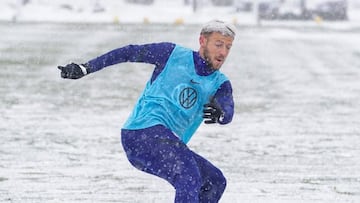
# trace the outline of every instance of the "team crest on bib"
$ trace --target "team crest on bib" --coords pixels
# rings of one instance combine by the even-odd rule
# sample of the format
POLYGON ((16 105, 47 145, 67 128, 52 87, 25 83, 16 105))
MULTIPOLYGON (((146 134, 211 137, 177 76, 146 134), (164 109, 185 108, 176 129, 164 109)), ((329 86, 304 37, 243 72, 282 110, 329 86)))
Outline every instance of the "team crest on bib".
POLYGON ((187 87, 183 89, 182 90, 179 95, 179 102, 183 108, 188 109, 195 105, 195 102, 196 104, 198 98, 198 94, 196 90, 197 89, 195 89, 191 87, 187 87))

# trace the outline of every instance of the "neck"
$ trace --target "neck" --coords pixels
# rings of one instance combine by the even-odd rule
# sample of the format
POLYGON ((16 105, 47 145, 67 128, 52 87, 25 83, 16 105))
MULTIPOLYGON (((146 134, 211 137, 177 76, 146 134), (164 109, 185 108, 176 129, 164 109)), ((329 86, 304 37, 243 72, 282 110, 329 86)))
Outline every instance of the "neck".
POLYGON ((200 52, 194 52, 194 59, 196 70, 196 72, 198 75, 205 76, 209 75, 216 71, 217 70, 212 69, 212 68, 204 58, 204 57, 201 56, 200 52))

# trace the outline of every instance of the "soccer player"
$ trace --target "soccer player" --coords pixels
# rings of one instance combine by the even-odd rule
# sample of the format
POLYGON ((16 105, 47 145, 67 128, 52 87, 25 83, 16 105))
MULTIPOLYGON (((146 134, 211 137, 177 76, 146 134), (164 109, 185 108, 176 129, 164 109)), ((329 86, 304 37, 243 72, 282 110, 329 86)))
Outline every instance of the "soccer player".
POLYGON ((118 48, 82 64, 71 63, 65 66, 57 66, 61 71, 61 78, 77 79, 112 65, 125 62, 137 62, 154 64, 154 70, 131 114, 121 130, 121 139, 124 150, 130 163, 139 170, 158 176, 168 181, 176 189, 175 203, 218 202, 226 188, 226 180, 221 170, 204 158, 188 148, 187 144, 201 123, 210 124, 216 123, 223 125, 231 122, 234 111, 234 104, 231 84, 228 78, 219 70, 225 61, 231 49, 235 34, 235 29, 233 25, 222 21, 215 20, 207 23, 201 29, 199 40, 199 51, 194 51, 177 44, 166 42, 137 45, 130 45, 118 48))

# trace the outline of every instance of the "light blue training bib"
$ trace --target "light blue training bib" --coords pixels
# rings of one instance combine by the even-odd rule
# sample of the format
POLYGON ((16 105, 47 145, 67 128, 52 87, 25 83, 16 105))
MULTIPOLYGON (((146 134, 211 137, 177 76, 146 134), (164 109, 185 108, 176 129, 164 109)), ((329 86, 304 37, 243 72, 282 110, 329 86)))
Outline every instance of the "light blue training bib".
POLYGON ((209 102, 211 98, 216 92, 220 85, 228 79, 221 72, 217 71, 207 76, 201 76, 196 73, 194 64, 193 51, 189 49, 177 45, 171 54, 163 70, 153 82, 148 81, 145 88, 132 113, 124 125, 123 129, 141 129, 160 124, 165 126, 172 130, 184 143, 188 142, 203 120, 203 105, 209 102))

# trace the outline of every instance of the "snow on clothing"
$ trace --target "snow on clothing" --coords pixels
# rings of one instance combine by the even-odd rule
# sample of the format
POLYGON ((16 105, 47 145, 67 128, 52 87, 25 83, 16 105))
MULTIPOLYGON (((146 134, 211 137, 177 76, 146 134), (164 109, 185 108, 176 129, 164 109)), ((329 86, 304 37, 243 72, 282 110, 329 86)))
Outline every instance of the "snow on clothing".
MULTIPOLYGON (((130 45, 120 48, 116 49, 105 54, 88 62, 87 65, 89 68, 89 73, 97 71, 105 67, 116 64, 126 62, 140 62, 145 63, 154 64, 155 66, 151 79, 148 83, 148 85, 153 83, 159 75, 164 69, 167 63, 169 58, 173 51, 176 45, 172 43, 152 43, 154 44, 136 45, 130 45)), ((220 124, 226 124, 232 121, 234 105, 232 93, 232 87, 230 81, 226 79, 220 86, 215 93, 214 97, 217 102, 221 107, 224 112, 224 118, 220 122, 220 124)), ((200 56, 198 52, 193 52, 193 60, 195 68, 195 71, 198 76, 210 76, 214 73, 220 72, 219 71, 215 71, 209 68, 204 60, 200 56)), ((179 73, 175 71, 174 76, 179 73)), ((189 78, 189 81, 193 79, 194 78, 189 78)), ((196 82, 198 81, 192 80, 196 82)))
POLYGON ((167 128, 162 125, 157 125, 149 128, 137 130, 128 130, 122 129, 122 142, 124 149, 131 164, 138 169, 165 179, 176 189, 175 203, 214 203, 219 201, 226 187, 226 180, 221 171, 204 158, 192 151, 176 136, 167 128))
POLYGON ((114 50, 88 62, 87 65, 92 73, 110 65, 125 62, 140 62, 154 64, 155 68, 151 78, 131 115, 122 130, 122 143, 129 160, 138 169, 164 178, 176 188, 176 195, 175 202, 218 202, 225 188, 226 181, 220 170, 203 158, 192 151, 185 145, 202 122, 202 113, 203 105, 209 102, 212 97, 222 108, 224 116, 219 124, 228 124, 232 119, 234 106, 230 81, 219 71, 215 71, 209 68, 204 60, 200 57, 199 53, 171 43, 156 43, 143 45, 131 45, 114 50), (187 183, 191 180, 191 185, 187 183))
POLYGON ((128 129, 141 129, 153 126, 159 124, 163 124, 174 132, 184 143, 188 142, 203 120, 202 116, 203 106, 210 101, 210 99, 222 83, 227 79, 224 75, 217 71, 206 77, 197 75, 195 71, 192 54, 194 53, 190 50, 177 45, 172 52, 165 67, 158 76, 155 81, 147 83, 146 87, 135 108, 132 114, 125 124, 123 128, 128 129))

